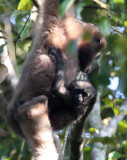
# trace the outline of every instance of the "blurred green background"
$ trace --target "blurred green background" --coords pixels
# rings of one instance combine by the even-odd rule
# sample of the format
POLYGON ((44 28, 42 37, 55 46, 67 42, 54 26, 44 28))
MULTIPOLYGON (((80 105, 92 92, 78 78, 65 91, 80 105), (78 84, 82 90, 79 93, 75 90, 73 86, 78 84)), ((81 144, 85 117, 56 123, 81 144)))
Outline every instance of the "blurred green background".
MULTIPOLYGON (((96 86, 98 87, 98 95, 97 104, 98 108, 95 106, 93 111, 90 115, 83 129, 83 133, 82 135, 84 139, 82 155, 81 159, 88 160, 127 160, 127 99, 126 101, 127 93, 127 0, 69 0, 60 0, 59 16, 62 17, 71 5, 74 4, 75 11, 78 18, 85 22, 92 23, 98 26, 102 33, 105 37, 107 42, 107 46, 97 61, 99 68, 96 68, 89 76, 90 81, 96 86)), ((32 159, 27 143, 18 137, 13 133, 11 131, 7 124, 5 116, 5 109, 11 98, 14 88, 22 69, 23 63, 27 55, 29 54, 32 44, 33 29, 35 28, 36 20, 36 15, 39 11, 36 7, 35 1, 29 0, 0 0, 0 57, 0 76, 6 76, 6 67, 3 65, 8 56, 12 66, 7 61, 7 65, 10 69, 8 77, 0 84, 0 160, 28 160, 32 159)), ((69 134, 65 148, 64 156, 65 160, 69 160, 69 139, 72 135, 69 134)), ((66 134, 68 130, 65 129, 57 133, 61 136, 60 137, 62 144, 64 143, 66 134)), ((73 51, 74 44, 70 46, 73 54, 72 56, 77 56, 73 51)))

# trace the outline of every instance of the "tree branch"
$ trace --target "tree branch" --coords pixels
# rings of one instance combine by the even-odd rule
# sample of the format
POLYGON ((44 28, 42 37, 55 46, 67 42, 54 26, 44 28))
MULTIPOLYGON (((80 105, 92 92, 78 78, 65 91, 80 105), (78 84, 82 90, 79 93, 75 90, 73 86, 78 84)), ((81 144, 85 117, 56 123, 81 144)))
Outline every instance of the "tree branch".
MULTIPOLYGON (((7 46, 6 44, 3 48, 3 52, 0 57, 1 61, 1 63, 5 65, 8 69, 8 77, 6 78, 8 78, 10 82, 12 87, 13 87, 14 89, 17 84, 18 80, 17 76, 15 72, 14 66, 13 66, 9 56, 8 53, 7 46)), ((1 39, 0 44, 1 45, 5 44, 5 40, 3 39, 1 39)), ((0 31, 0 35, 2 36, 3 35, 0 31)))
POLYGON ((12 65, 13 63, 14 69, 15 69, 17 65, 16 59, 14 46, 13 41, 12 33, 11 29, 10 18, 9 17, 5 17, 4 20, 5 28, 7 43, 8 51, 11 61, 12 65))
POLYGON ((103 8, 107 10, 108 8, 108 6, 106 4, 99 0, 92 0, 101 6, 103 8))
POLYGON ((73 126, 70 133, 70 160, 79 160, 81 156, 82 148, 82 144, 83 140, 82 135, 85 121, 86 117, 84 117, 86 116, 82 117, 82 119, 73 126))
POLYGON ((71 137, 70 140, 70 160, 79 160, 81 156, 82 151, 84 142, 84 136, 82 139, 82 134, 84 129, 84 125, 86 121, 86 119, 89 114, 93 108, 93 106, 96 100, 96 96, 95 98, 91 100, 87 109, 86 110, 85 114, 81 119, 81 120, 74 125, 71 130, 70 137, 71 137))
MULTIPOLYGON (((102 121, 100 113, 100 98, 98 94, 98 97, 93 109, 88 118, 88 121, 91 127, 97 128, 99 130, 99 134, 94 135, 100 137, 111 137, 116 131, 118 126, 118 122, 122 120, 125 116, 125 114, 123 112, 118 115, 117 118, 115 115, 112 119, 109 124, 110 125, 104 126, 106 125, 102 124, 102 121)), ((100 142, 98 142, 93 144, 92 153, 92 160, 106 160, 106 156, 107 146, 100 142)), ((127 112, 127 101, 125 101, 121 107, 120 110, 127 112)))

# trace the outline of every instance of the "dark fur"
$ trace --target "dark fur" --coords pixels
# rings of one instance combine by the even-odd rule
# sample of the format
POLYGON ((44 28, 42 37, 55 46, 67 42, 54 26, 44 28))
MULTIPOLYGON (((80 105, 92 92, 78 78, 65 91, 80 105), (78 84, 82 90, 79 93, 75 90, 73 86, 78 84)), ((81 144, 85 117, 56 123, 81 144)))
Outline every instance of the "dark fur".
POLYGON ((20 79, 10 104, 7 109, 7 116, 8 122, 12 128, 16 133, 22 137, 26 138, 30 145, 34 156, 36 160, 41 160, 39 159, 48 160, 52 159, 54 160, 58 159, 57 153, 52 132, 52 130, 57 130, 62 129, 70 124, 75 121, 81 118, 87 111, 89 102, 94 98, 96 93, 94 88, 90 83, 83 81, 73 81, 76 77, 78 68, 85 71, 87 67, 92 61, 97 54, 105 45, 105 41, 103 37, 100 33, 98 29, 94 26, 88 27, 92 37, 90 41, 86 40, 82 38, 82 34, 85 30, 84 24, 76 19, 74 16, 64 16, 62 20, 58 20, 57 16, 58 12, 58 0, 44 0, 40 10, 42 12, 43 8, 43 16, 40 12, 40 20, 38 23, 38 29, 35 37, 33 46, 30 54, 26 60, 23 69, 20 79), (77 43, 78 48, 79 66, 75 61, 70 59, 66 54, 66 47, 69 42, 74 39, 79 39, 77 43), (100 43, 96 43, 95 36, 95 29, 99 36, 100 43), (70 31, 68 23, 72 23, 72 27, 70 31), (73 34, 73 30, 75 30, 75 34, 73 34), (43 18, 43 25, 41 22, 43 18), (93 47, 90 50, 89 47, 93 47))

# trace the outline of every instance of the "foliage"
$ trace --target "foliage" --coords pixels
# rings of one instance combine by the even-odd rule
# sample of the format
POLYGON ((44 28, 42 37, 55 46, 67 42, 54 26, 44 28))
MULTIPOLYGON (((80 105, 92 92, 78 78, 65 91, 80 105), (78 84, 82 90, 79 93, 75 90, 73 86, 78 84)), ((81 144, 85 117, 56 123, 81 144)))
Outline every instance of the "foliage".
MULTIPOLYGON (((99 1, 100 3, 96 3, 97 1, 93 0, 66 0, 64 1, 60 0, 60 4, 59 17, 62 17, 71 5, 73 2, 77 16, 85 22, 92 23, 98 26, 103 34, 105 35, 107 42, 107 46, 103 53, 98 61, 99 67, 100 65, 99 73, 94 72, 90 77, 91 80, 95 86, 98 86, 101 97, 101 112, 102 120, 108 118, 112 119, 114 115, 117 117, 121 112, 120 107, 127 96, 127 0, 107 0, 99 1)), ((8 42, 6 39, 7 35, 6 34, 4 18, 9 16, 12 29, 12 33, 13 41, 15 48, 15 52, 17 63, 15 70, 19 73, 21 72, 22 66, 25 59, 30 50, 32 42, 31 39, 33 29, 35 24, 31 18, 32 10, 31 10, 34 5, 33 0, 0 0, 0 31, 3 35, 3 37, 0 36, 0 40, 4 38, 5 40, 5 44, 0 45, 0 55, 2 55, 4 48, 8 42)), ((107 160, 124 160, 127 156, 127 143, 126 139, 127 135, 127 126, 126 115, 124 120, 120 121, 118 125, 118 129, 116 133, 110 138, 104 137, 105 138, 93 137, 94 133, 98 134, 98 130, 95 128, 91 128, 86 125, 85 128, 86 132, 90 134, 89 135, 86 140, 84 147, 83 152, 85 159, 90 160, 91 156, 92 144, 96 142, 101 142, 108 145, 107 156, 107 160)), ((0 160, 30 160, 31 155, 28 148, 27 144, 26 144, 14 134, 5 136, 1 136, 0 132, 0 160)), ((4 129, 6 132, 10 133, 9 127, 6 123, 5 117, 3 113, 4 108, 0 103, 0 128, 4 129)), ((5 96, 8 98, 9 90, 7 86, 5 81, 0 87, 0 93, 1 95, 1 90, 5 92, 5 96)), ((66 159, 68 159, 69 149, 69 142, 66 146, 65 155, 66 159)), ((60 132, 61 141, 64 141, 65 130, 60 132)), ((75 46, 75 42, 69 45, 69 47, 72 51, 76 49, 75 46)))

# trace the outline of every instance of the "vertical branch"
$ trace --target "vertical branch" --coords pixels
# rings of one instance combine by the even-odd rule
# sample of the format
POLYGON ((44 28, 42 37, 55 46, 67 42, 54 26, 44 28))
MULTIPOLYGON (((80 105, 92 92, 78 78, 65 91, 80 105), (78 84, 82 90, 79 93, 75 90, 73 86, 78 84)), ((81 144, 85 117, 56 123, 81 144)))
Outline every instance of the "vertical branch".
POLYGON ((82 144, 83 140, 82 136, 85 120, 85 116, 79 121, 81 122, 77 122, 72 128, 70 134, 70 160, 79 160, 81 156, 82 148, 82 144))
POLYGON ((63 154, 64 154, 67 142, 68 137, 70 130, 70 128, 67 128, 66 131, 64 138, 64 142, 62 148, 62 150, 63 154))
POLYGON ((22 154, 25 144, 25 140, 23 140, 21 146, 20 150, 20 154, 18 156, 18 160, 21 160, 22 156, 22 154))
MULTIPOLYGON (((3 49, 3 52, 0 57, 1 61, 1 63, 5 65, 8 69, 8 78, 10 82, 12 87, 15 88, 16 84, 17 86, 18 79, 13 65, 8 54, 7 45, 5 45, 3 49)), ((5 44, 5 40, 4 39, 0 39, 0 45, 1 45, 5 44)), ((2 32, 0 32, 0 36, 3 36, 2 32)))
POLYGON ((13 42, 12 32, 11 28, 10 19, 9 17, 5 17, 4 20, 5 28, 7 43, 9 56, 13 66, 14 66, 14 70, 15 69, 17 65, 15 53, 15 50, 13 42))

